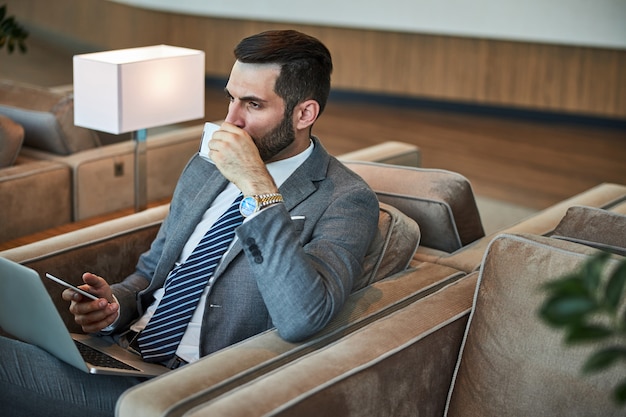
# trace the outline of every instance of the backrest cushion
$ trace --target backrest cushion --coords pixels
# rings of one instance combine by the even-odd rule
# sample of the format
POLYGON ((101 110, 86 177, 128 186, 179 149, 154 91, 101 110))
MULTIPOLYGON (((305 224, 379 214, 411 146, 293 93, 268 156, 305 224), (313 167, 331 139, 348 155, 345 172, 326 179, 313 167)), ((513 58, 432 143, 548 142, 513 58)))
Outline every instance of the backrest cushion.
POLYGON ((24 128, 7 117, 0 115, 0 168, 11 166, 16 160, 23 143, 24 133, 24 128))
POLYGON ((73 95, 56 93, 43 88, 9 81, 0 81, 0 114, 8 117, 23 126, 25 134, 23 145, 60 155, 68 155, 80 151, 100 146, 99 136, 92 130, 74 126, 73 95))
POLYGON ((419 224, 421 235, 420 245, 450 253, 484 236, 484 231, 472 189, 468 180, 460 174, 444 170, 407 167, 370 162, 343 162, 347 166, 363 178, 376 193, 380 201, 396 207, 419 224))
MULTIPOLYGON (((546 283, 578 269, 596 250, 579 244, 533 235, 503 235, 496 236, 488 247, 480 274, 473 306, 447 406, 447 416, 480 417, 501 416, 514 417, 566 415, 570 417, 604 417, 624 415, 611 400, 612 390, 623 377, 623 368, 618 367, 594 376, 581 376, 581 366, 594 349, 586 344, 572 346, 563 344, 563 331, 550 327, 538 318, 538 311, 548 295, 539 288, 546 283)), ((618 260, 612 259, 613 268, 618 260)))
POLYGON ((573 206, 568 209, 565 215, 553 232, 552 237, 576 242, 624 256, 626 256, 626 215, 594 207, 578 206, 573 206))
POLYGON ((383 203, 379 203, 380 207, 379 214, 378 231, 370 246, 364 261, 364 273, 359 281, 354 284, 353 291, 360 289, 372 283, 406 269, 419 245, 420 237, 420 230, 418 225, 410 218, 395 208, 383 203))

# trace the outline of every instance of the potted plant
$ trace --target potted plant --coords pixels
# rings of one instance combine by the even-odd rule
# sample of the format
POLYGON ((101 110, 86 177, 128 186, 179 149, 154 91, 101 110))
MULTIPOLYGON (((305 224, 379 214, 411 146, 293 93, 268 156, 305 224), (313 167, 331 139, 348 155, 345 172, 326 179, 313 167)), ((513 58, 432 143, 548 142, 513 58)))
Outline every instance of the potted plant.
POLYGON ((7 9, 6 5, 0 6, 0 50, 6 45, 8 52, 12 54, 16 46, 17 46, 21 53, 25 53, 27 49, 25 41, 29 34, 15 19, 13 16, 7 16, 7 9))

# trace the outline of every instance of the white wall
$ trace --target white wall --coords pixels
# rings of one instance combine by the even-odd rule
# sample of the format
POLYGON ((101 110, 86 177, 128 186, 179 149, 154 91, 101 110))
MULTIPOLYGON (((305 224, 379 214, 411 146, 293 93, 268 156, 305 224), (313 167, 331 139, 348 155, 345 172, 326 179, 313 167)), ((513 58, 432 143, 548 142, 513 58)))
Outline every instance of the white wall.
POLYGON ((121 3, 158 10, 219 17, 285 22, 355 28, 372 29, 487 38, 573 45, 626 49, 626 0, 351 0, 318 0, 307 2, 288 0, 112 0, 121 3))

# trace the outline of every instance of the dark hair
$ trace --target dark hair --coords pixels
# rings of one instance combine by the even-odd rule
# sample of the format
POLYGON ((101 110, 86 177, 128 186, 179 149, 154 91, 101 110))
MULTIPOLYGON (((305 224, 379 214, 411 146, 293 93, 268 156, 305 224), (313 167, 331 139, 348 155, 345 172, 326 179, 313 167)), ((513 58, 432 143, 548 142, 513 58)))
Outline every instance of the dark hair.
POLYGON ((329 50, 318 39, 294 30, 275 30, 260 33, 243 39, 234 50, 234 54, 237 60, 244 63, 259 64, 279 64, 281 69, 274 88, 275 93, 285 101, 285 112, 290 115, 296 105, 305 100, 312 99, 318 102, 320 106, 320 115, 324 108, 330 91, 330 78, 332 71, 332 60, 329 50))

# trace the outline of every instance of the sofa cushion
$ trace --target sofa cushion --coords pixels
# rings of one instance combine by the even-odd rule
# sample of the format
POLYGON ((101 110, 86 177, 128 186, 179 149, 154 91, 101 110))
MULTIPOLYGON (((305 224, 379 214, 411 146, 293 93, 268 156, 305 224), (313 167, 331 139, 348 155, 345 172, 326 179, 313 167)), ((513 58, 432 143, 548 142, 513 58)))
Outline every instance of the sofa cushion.
POLYGON ((20 155, 14 165, 0 170, 0 242, 8 241, 65 224, 71 222, 71 187, 70 170, 68 166, 59 162, 30 159, 20 155))
POLYGON ((74 124, 73 95, 55 93, 43 88, 9 81, 0 81, 0 115, 5 115, 23 126, 25 134, 24 145, 60 155, 68 155, 83 150, 100 146, 100 141, 98 136, 94 131, 76 126, 74 124))
POLYGON ((420 245, 450 253, 484 236, 484 231, 472 189, 468 180, 460 174, 444 170, 407 167, 368 162, 344 162, 347 166, 361 176, 377 194, 380 201, 394 206, 413 219, 419 224, 421 235, 420 245))
MULTIPOLYGON (((596 250, 579 244, 535 235, 503 235, 495 238, 488 247, 480 274, 472 311, 454 378, 446 415, 470 417, 501 416, 516 417, 565 415, 573 417, 596 417, 623 416, 623 412, 611 400, 612 390, 623 377, 623 368, 617 367, 592 376, 581 375, 582 365, 594 349, 586 344, 567 346, 563 343, 563 332, 547 325, 538 318, 538 311, 548 295, 539 288, 545 283, 577 270, 596 250)), ((618 260, 612 259, 613 267, 618 260)))
POLYGON ((0 168, 11 166, 15 161, 18 155, 22 145, 24 136, 24 130, 21 126, 5 116, 0 115, 0 168))
POLYGON ((383 203, 379 203, 380 207, 379 212, 378 232, 371 244, 364 261, 364 273, 359 281, 354 284, 353 291, 360 289, 377 281, 401 271, 407 268, 418 246, 420 238, 420 230, 418 225, 410 218, 395 208, 383 203))
POLYGON ((573 206, 568 209, 565 215, 555 229, 552 237, 576 242, 621 255, 626 257, 626 215, 594 207, 580 206, 573 206))

